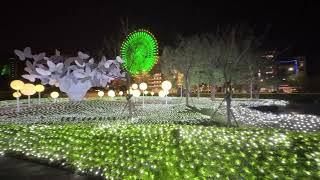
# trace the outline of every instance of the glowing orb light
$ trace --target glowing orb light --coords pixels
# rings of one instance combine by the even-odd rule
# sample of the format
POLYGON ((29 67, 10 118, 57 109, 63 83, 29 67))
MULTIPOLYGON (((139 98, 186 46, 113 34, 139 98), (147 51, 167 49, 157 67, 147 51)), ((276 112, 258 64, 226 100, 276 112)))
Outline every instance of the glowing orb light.
POLYGON ((42 84, 39 84, 35 86, 35 91, 38 92, 42 92, 46 89, 45 88, 42 84))
POLYGON ((15 90, 21 90, 24 84, 23 81, 19 80, 14 80, 10 83, 10 87, 15 90))
POLYGON ((141 94, 140 90, 133 90, 133 94, 131 94, 135 97, 139 97, 141 94))
POLYGON ((138 85, 136 84, 132 84, 132 89, 134 90, 138 89, 138 85))
POLYGON ((170 81, 163 81, 161 85, 162 89, 166 91, 169 91, 172 87, 172 85, 170 81))
POLYGON ((123 91, 119 91, 119 95, 122 96, 123 95, 123 91))
POLYGON ((13 95, 13 97, 17 98, 21 97, 21 93, 17 92, 14 92, 13 95))
POLYGON ((98 91, 98 95, 99 97, 103 97, 104 96, 104 92, 102 91, 98 91))
POLYGON ((149 93, 153 96, 154 94, 153 90, 152 92, 149 93))
POLYGON ((108 92, 108 96, 111 97, 115 97, 115 91, 113 90, 109 90, 108 92))
POLYGON ((158 59, 158 44, 156 39, 153 35, 153 34, 146 30, 138 30, 129 34, 125 40, 122 44, 120 51, 121 56, 124 61, 124 65, 125 69, 133 75, 136 75, 142 72, 147 72, 151 70, 156 63, 158 59))
POLYGON ((25 84, 24 84, 20 91, 22 91, 20 92, 24 95, 30 96, 35 94, 36 93, 35 86, 33 84, 27 83, 25 84))
POLYGON ((160 90, 162 91, 159 91, 158 95, 160 96, 158 97, 165 97, 166 96, 166 92, 164 90, 160 90))
POLYGON ((141 89, 143 91, 147 89, 147 84, 145 83, 140 83, 139 85, 139 89, 141 89))
POLYGON ((144 95, 147 95, 149 92, 148 91, 144 91, 144 95))
POLYGON ((50 95, 53 99, 55 99, 59 97, 59 93, 55 91, 53 92, 51 92, 50 95))

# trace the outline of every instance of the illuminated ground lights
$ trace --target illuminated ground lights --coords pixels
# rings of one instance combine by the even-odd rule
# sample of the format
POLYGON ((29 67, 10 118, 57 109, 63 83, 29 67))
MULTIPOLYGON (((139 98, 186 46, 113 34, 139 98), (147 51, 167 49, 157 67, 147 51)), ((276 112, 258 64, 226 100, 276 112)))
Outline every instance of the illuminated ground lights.
POLYGON ((320 147, 319 143, 320 133, 303 133, 279 130, 247 129, 232 129, 211 127, 180 125, 97 125, 69 124, 67 125, 5 125, 1 127, 0 132, 1 139, 0 144, 1 153, 10 152, 22 153, 30 158, 42 159, 52 163, 59 163, 63 166, 73 167, 76 173, 87 173, 112 179, 172 179, 179 178, 194 179, 198 177, 209 178, 222 178, 227 176, 232 179, 260 177, 277 178, 293 177, 298 178, 306 177, 313 178, 320 178, 320 147))
MULTIPOLYGON (((57 164, 71 169, 78 173, 85 173, 112 179, 196 179, 200 177, 207 179, 216 179, 229 177, 230 179, 277 178, 301 178, 320 179, 320 132, 298 132, 302 131, 314 131, 319 129, 319 117, 310 115, 294 114, 287 114, 277 115, 270 113, 263 113, 247 107, 274 104, 285 106, 288 102, 271 100, 251 101, 233 101, 233 110, 237 120, 243 125, 248 125, 253 127, 230 128, 208 127, 197 125, 211 120, 209 116, 187 110, 180 98, 171 98, 167 107, 160 98, 152 97, 145 97, 146 103, 143 109, 140 100, 136 104, 137 116, 132 119, 128 119, 128 111, 123 111, 125 103, 124 98, 111 101, 102 98, 80 102, 62 102, 53 104, 47 102, 41 105, 28 108, 22 108, 21 112, 17 113, 9 108, 0 107, 0 154, 15 153, 24 155, 28 158, 34 158, 57 164), (293 129, 298 131, 289 131, 284 129, 293 129), (268 127, 266 129, 254 127, 268 127)), ((206 98, 192 100, 191 105, 201 108, 218 108, 220 101, 213 102, 206 98)), ((225 105, 217 112, 221 114, 225 111, 225 105)))

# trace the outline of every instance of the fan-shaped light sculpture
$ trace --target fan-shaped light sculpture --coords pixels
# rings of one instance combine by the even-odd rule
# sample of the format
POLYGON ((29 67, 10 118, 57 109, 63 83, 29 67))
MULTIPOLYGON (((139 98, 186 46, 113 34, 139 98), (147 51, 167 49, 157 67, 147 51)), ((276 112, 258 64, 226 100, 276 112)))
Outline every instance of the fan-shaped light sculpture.
POLYGON ((45 88, 42 84, 39 84, 35 86, 35 91, 38 92, 38 104, 40 104, 41 98, 41 92, 43 92, 45 88))
POLYGON ((136 75, 142 72, 147 72, 151 70, 156 63, 158 59, 158 44, 156 39, 152 33, 146 30, 136 30, 128 35, 124 42, 123 42, 120 50, 121 58, 122 58, 124 62, 124 66, 127 71, 133 75, 136 75))
POLYGON ((30 96, 35 94, 36 92, 35 87, 34 85, 30 83, 25 83, 27 84, 24 84, 21 90, 20 90, 23 95, 27 95, 28 97, 28 105, 30 108, 30 96))

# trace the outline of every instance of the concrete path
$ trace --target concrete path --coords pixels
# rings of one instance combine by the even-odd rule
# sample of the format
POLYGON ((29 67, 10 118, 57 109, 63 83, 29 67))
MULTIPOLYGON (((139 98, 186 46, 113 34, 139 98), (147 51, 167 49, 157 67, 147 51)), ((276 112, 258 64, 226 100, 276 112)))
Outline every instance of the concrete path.
POLYGON ((99 180, 103 178, 95 177, 81 176, 73 174, 67 170, 59 169, 53 167, 49 167, 44 165, 35 163, 20 159, 16 159, 11 157, 0 157, 0 179, 3 180, 99 180))

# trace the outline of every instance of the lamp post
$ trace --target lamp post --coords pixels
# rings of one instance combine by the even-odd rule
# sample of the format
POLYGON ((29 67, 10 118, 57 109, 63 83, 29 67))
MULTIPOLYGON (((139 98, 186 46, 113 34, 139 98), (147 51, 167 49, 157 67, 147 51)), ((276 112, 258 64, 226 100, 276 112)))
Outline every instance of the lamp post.
POLYGON ((147 88, 147 84, 145 83, 140 83, 139 88, 140 89, 141 89, 143 93, 141 94, 143 94, 143 98, 141 99, 143 99, 142 104, 143 109, 144 107, 144 92, 147 88))
POLYGON ((161 85, 162 89, 165 91, 166 105, 167 103, 167 96, 169 93, 169 91, 172 87, 172 85, 170 81, 163 81, 161 85))
POLYGON ((39 84, 35 86, 35 91, 38 92, 38 104, 40 104, 41 98, 41 92, 43 92, 45 88, 44 87, 42 84, 39 84))
POLYGON ((21 93, 19 92, 14 92, 13 94, 13 98, 14 96, 17 100, 17 112, 21 111, 20 110, 19 101, 20 96, 21 98, 21 93))
POLYGON ((25 84, 24 84, 21 90, 21 92, 23 95, 27 95, 28 97, 28 107, 30 107, 30 96, 35 94, 36 93, 35 86, 33 84, 27 83, 25 84))
POLYGON ((16 93, 19 94, 20 94, 20 96, 15 98, 17 99, 17 112, 21 111, 20 110, 20 105, 19 98, 21 95, 21 94, 19 91, 20 90, 21 90, 24 84, 21 80, 15 80, 10 83, 10 87, 15 90, 16 90, 16 93))
POLYGON ((54 99, 54 103, 56 103, 56 99, 59 97, 59 93, 55 91, 54 91, 50 93, 50 96, 54 99))

